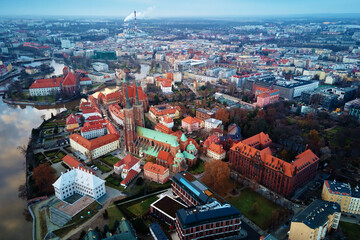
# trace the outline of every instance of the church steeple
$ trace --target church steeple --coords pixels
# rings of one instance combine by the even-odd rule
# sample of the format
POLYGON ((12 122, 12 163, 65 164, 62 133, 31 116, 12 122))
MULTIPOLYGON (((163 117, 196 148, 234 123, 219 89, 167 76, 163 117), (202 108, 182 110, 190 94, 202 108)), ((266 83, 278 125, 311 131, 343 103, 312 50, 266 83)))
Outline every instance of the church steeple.
POLYGON ((128 93, 128 89, 127 84, 125 84, 126 98, 126 104, 125 108, 129 109, 130 107, 131 109, 131 105, 128 93))
POLYGON ((138 90, 138 85, 136 79, 135 81, 135 86, 136 92, 135 105, 139 105, 140 103, 139 104, 138 90))

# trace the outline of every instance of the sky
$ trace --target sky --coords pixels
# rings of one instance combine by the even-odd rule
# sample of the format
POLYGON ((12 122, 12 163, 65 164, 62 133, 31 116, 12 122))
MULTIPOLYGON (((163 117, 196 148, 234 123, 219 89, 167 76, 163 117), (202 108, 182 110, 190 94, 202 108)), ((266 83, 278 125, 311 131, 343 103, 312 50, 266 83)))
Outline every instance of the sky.
POLYGON ((134 10, 141 12, 145 11, 144 17, 150 18, 173 17, 240 17, 244 16, 275 15, 316 14, 328 14, 351 13, 360 13, 360 0, 12 0, 8 1, 2 0, 0 11, 0 16, 27 16, 31 15, 40 16, 112 16, 126 17, 134 10))

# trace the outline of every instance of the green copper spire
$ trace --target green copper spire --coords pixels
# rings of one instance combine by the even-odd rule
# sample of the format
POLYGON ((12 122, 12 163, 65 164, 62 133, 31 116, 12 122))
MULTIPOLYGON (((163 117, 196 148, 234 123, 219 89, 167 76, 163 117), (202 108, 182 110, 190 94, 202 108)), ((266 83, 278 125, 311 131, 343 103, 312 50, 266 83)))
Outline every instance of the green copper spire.
POLYGON ((126 83, 125 75, 126 75, 124 70, 123 77, 123 83, 126 83))
POLYGON ((127 85, 125 85, 126 95, 126 104, 125 108, 129 109, 130 108, 131 108, 130 100, 128 94, 128 89, 127 85))
POLYGON ((136 94, 136 98, 135 103, 137 105, 139 105, 138 90, 138 85, 136 79, 135 82, 136 94))

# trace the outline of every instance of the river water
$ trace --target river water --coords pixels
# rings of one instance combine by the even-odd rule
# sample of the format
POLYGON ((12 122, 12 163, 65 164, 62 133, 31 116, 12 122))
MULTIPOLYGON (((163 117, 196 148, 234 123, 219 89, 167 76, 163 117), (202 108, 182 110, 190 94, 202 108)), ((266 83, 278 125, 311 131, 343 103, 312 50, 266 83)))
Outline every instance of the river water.
MULTIPOLYGON (((16 147, 21 146, 26 146, 30 136, 32 128, 37 128, 42 122, 41 116, 44 115, 46 119, 51 117, 51 113, 55 114, 67 108, 71 108, 80 102, 76 101, 51 109, 39 109, 29 106, 21 106, 9 105, 0 101, 0 191, 0 239, 25 240, 32 238, 32 222, 27 222, 22 214, 27 205, 25 200, 18 198, 18 186, 25 183, 25 158, 16 147)), ((55 72, 46 77, 57 76, 62 74, 63 64, 53 61, 49 64, 55 68, 55 72)), ((141 65, 141 72, 135 76, 137 80, 143 79, 149 71, 149 65, 141 65)), ((118 87, 111 87, 104 90, 105 93, 116 91, 118 87)))
POLYGON ((55 109, 39 110, 33 107, 28 106, 22 109, 18 106, 9 105, 0 101, 0 169, 0 231, 1 235, 0 239, 31 239, 32 229, 32 222, 26 222, 22 212, 27 206, 25 201, 18 198, 18 186, 25 183, 25 158, 16 147, 21 146, 26 146, 32 129, 37 127, 42 123, 41 116, 44 115, 48 119, 52 113, 56 114, 59 110, 55 109))

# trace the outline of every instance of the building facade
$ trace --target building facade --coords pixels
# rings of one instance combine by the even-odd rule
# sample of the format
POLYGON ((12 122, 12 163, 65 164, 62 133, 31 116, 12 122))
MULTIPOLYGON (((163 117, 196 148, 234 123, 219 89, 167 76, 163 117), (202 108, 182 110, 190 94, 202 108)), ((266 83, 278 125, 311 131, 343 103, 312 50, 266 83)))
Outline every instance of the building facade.
POLYGON ((71 196, 76 193, 83 195, 87 195, 94 198, 94 199, 98 199, 106 193, 105 185, 105 181, 97 177, 92 173, 88 170, 81 167, 75 168, 71 170, 61 174, 61 176, 57 179, 53 185, 55 191, 55 195, 58 199, 63 200, 71 196))
POLYGON ((289 240, 301 240, 306 239, 317 240, 324 239, 327 233, 332 230, 337 230, 339 224, 341 213, 339 204, 320 200, 316 200, 312 203, 305 209, 294 217, 291 223, 290 227, 289 240))
POLYGON ((149 180, 157 183, 164 184, 169 178, 169 169, 164 167, 164 166, 159 165, 149 162, 147 162, 144 166, 144 178, 149 179, 149 180))
POLYGON ((354 189, 349 184, 333 181, 325 180, 324 183, 322 193, 322 199, 327 201, 334 202, 339 204, 341 208, 341 211, 344 212, 354 214, 360 214, 360 193, 359 188, 357 185, 354 189))
POLYGON ((310 180, 315 177, 319 162, 319 158, 309 149, 295 157, 294 161, 290 163, 273 156, 269 146, 271 144, 271 140, 264 132, 235 144, 232 146, 229 152, 229 162, 233 169, 237 171, 244 176, 282 195, 287 196, 291 195, 296 190, 310 180))

